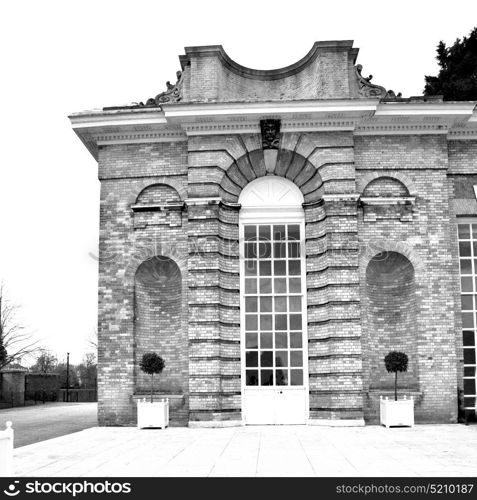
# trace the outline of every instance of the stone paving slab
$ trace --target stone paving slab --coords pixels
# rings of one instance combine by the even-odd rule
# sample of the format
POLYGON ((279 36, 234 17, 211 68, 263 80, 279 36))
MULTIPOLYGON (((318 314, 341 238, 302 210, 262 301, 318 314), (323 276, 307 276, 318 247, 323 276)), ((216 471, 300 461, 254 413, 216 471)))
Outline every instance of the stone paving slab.
POLYGON ((375 426, 361 428, 343 428, 295 426, 255 426, 215 429, 170 428, 162 430, 112 427, 96 427, 46 441, 18 448, 14 451, 15 471, 16 476, 130 477, 167 476, 224 477, 239 476, 253 477, 268 476, 354 476, 358 477, 375 476, 445 476, 460 477, 477 475, 477 426, 451 425, 424 425, 411 428, 387 428, 375 426))

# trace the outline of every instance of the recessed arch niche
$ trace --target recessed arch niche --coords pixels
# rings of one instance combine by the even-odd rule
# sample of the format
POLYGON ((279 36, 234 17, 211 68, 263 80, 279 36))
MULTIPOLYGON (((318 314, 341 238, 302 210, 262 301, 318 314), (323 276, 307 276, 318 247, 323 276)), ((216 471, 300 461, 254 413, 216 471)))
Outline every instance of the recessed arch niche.
POLYGON ((156 256, 143 262, 136 271, 134 283, 134 299, 135 311, 134 322, 135 394, 147 394, 150 390, 150 377, 142 372, 139 367, 139 363, 144 353, 153 351, 158 353, 165 361, 165 370, 158 376, 154 377, 154 389, 157 393, 176 394, 183 394, 187 392, 188 362, 187 333, 183 323, 182 284, 182 276, 178 265, 170 258, 163 256, 156 256))
POLYGON ((408 372, 398 375, 398 387, 408 390, 419 390, 417 349, 419 332, 418 327, 418 307, 416 292, 415 272, 413 264, 402 254, 394 251, 385 251, 374 255, 367 265, 365 280, 365 303, 366 307, 365 326, 366 352, 368 359, 368 377, 370 389, 392 389, 394 384, 394 376, 386 371, 384 364, 384 357, 389 351, 394 350, 405 352, 409 358, 408 372))

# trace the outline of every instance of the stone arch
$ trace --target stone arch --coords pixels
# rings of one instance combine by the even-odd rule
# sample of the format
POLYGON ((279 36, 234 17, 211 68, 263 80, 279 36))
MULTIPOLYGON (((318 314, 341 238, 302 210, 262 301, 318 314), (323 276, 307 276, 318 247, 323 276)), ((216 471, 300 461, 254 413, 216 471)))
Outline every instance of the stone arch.
POLYGON ((388 176, 382 176, 373 180, 366 185, 362 195, 364 197, 382 197, 386 198, 395 197, 409 197, 409 192, 405 185, 400 181, 388 176))
POLYGON ((181 197, 175 188, 169 185, 160 183, 155 183, 147 186, 139 193, 135 201, 135 205, 165 205, 169 203, 181 203, 181 197))
POLYGON ((400 253, 410 261, 416 272, 424 270, 424 261, 414 248, 409 244, 403 241, 383 240, 374 239, 367 242, 361 250, 360 255, 360 267, 366 269, 370 261, 376 254, 386 252, 393 252, 400 253))
POLYGON ((163 176, 161 177, 152 177, 144 179, 134 180, 130 189, 127 193, 127 201, 129 205, 134 204, 142 192, 152 185, 162 185, 173 189, 176 191, 180 201, 183 201, 187 196, 187 190, 182 181, 174 178, 163 176))
POLYGON ((233 162, 223 175, 219 187, 220 194, 224 202, 237 203, 242 189, 250 182, 267 174, 286 178, 296 184, 304 196, 305 203, 311 203, 319 201, 323 194, 323 181, 317 169, 304 157, 295 151, 280 149, 277 154, 277 159, 273 169, 268 173, 265 166, 264 153, 262 149, 257 149, 247 153, 233 162))
POLYGON ((171 245, 170 239, 166 237, 158 239, 145 237, 136 239, 134 249, 127 262, 125 267, 124 278, 124 282, 125 286, 133 286, 136 274, 140 266, 146 261, 156 258, 159 253, 162 259, 170 259, 177 265, 183 277, 183 283, 187 278, 187 259, 181 253, 175 245, 171 245))
POLYGON ((363 339, 366 343, 367 361, 367 372, 368 386, 370 390, 392 390, 395 378, 387 372, 384 365, 384 357, 391 350, 403 351, 409 356, 408 372, 401 374, 398 378, 399 387, 409 390, 418 390, 419 386, 418 367, 418 302, 416 298, 416 289, 415 270, 410 260, 400 253, 392 251, 376 253, 369 261, 365 274, 364 315, 364 332, 363 339))
MULTIPOLYGON (((154 379, 154 388, 156 393, 185 395, 188 390, 188 346, 187 327, 185 323, 184 314, 182 273, 176 262, 168 257, 158 255, 143 261, 138 267, 134 277, 134 358, 135 380, 135 394, 147 394, 150 389, 150 378, 139 369, 139 363, 144 353, 149 352, 156 352, 164 358, 166 366, 162 374, 154 379)), ((174 409, 173 419, 180 419, 181 415, 174 409)))
POLYGON ((368 186, 374 181, 381 179, 391 179, 402 184, 407 191, 407 196, 415 196, 417 192, 414 182, 405 174, 401 172, 394 172, 390 173, 386 172, 370 172, 357 179, 357 190, 362 196, 368 186))

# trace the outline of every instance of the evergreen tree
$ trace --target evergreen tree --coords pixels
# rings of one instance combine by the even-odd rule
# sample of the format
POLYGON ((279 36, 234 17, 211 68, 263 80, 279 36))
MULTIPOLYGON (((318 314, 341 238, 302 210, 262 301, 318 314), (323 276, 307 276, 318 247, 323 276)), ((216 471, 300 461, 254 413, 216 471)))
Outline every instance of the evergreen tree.
POLYGON ((472 100, 477 100, 477 27, 471 31, 469 37, 465 37, 461 40, 457 39, 452 46, 448 47, 443 41, 440 41, 437 47, 437 58, 440 68, 438 76, 425 76, 425 84, 424 95, 428 96, 435 95, 442 95, 445 101, 472 100))

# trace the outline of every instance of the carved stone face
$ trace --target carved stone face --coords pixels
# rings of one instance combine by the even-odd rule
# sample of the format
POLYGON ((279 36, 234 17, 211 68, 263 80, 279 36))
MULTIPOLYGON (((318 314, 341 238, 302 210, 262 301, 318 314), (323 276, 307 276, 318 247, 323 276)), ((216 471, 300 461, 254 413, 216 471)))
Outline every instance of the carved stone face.
POLYGON ((262 145, 263 149, 278 149, 279 147, 280 120, 274 120, 270 119, 268 120, 263 120, 260 122, 261 126, 262 141, 262 145))

